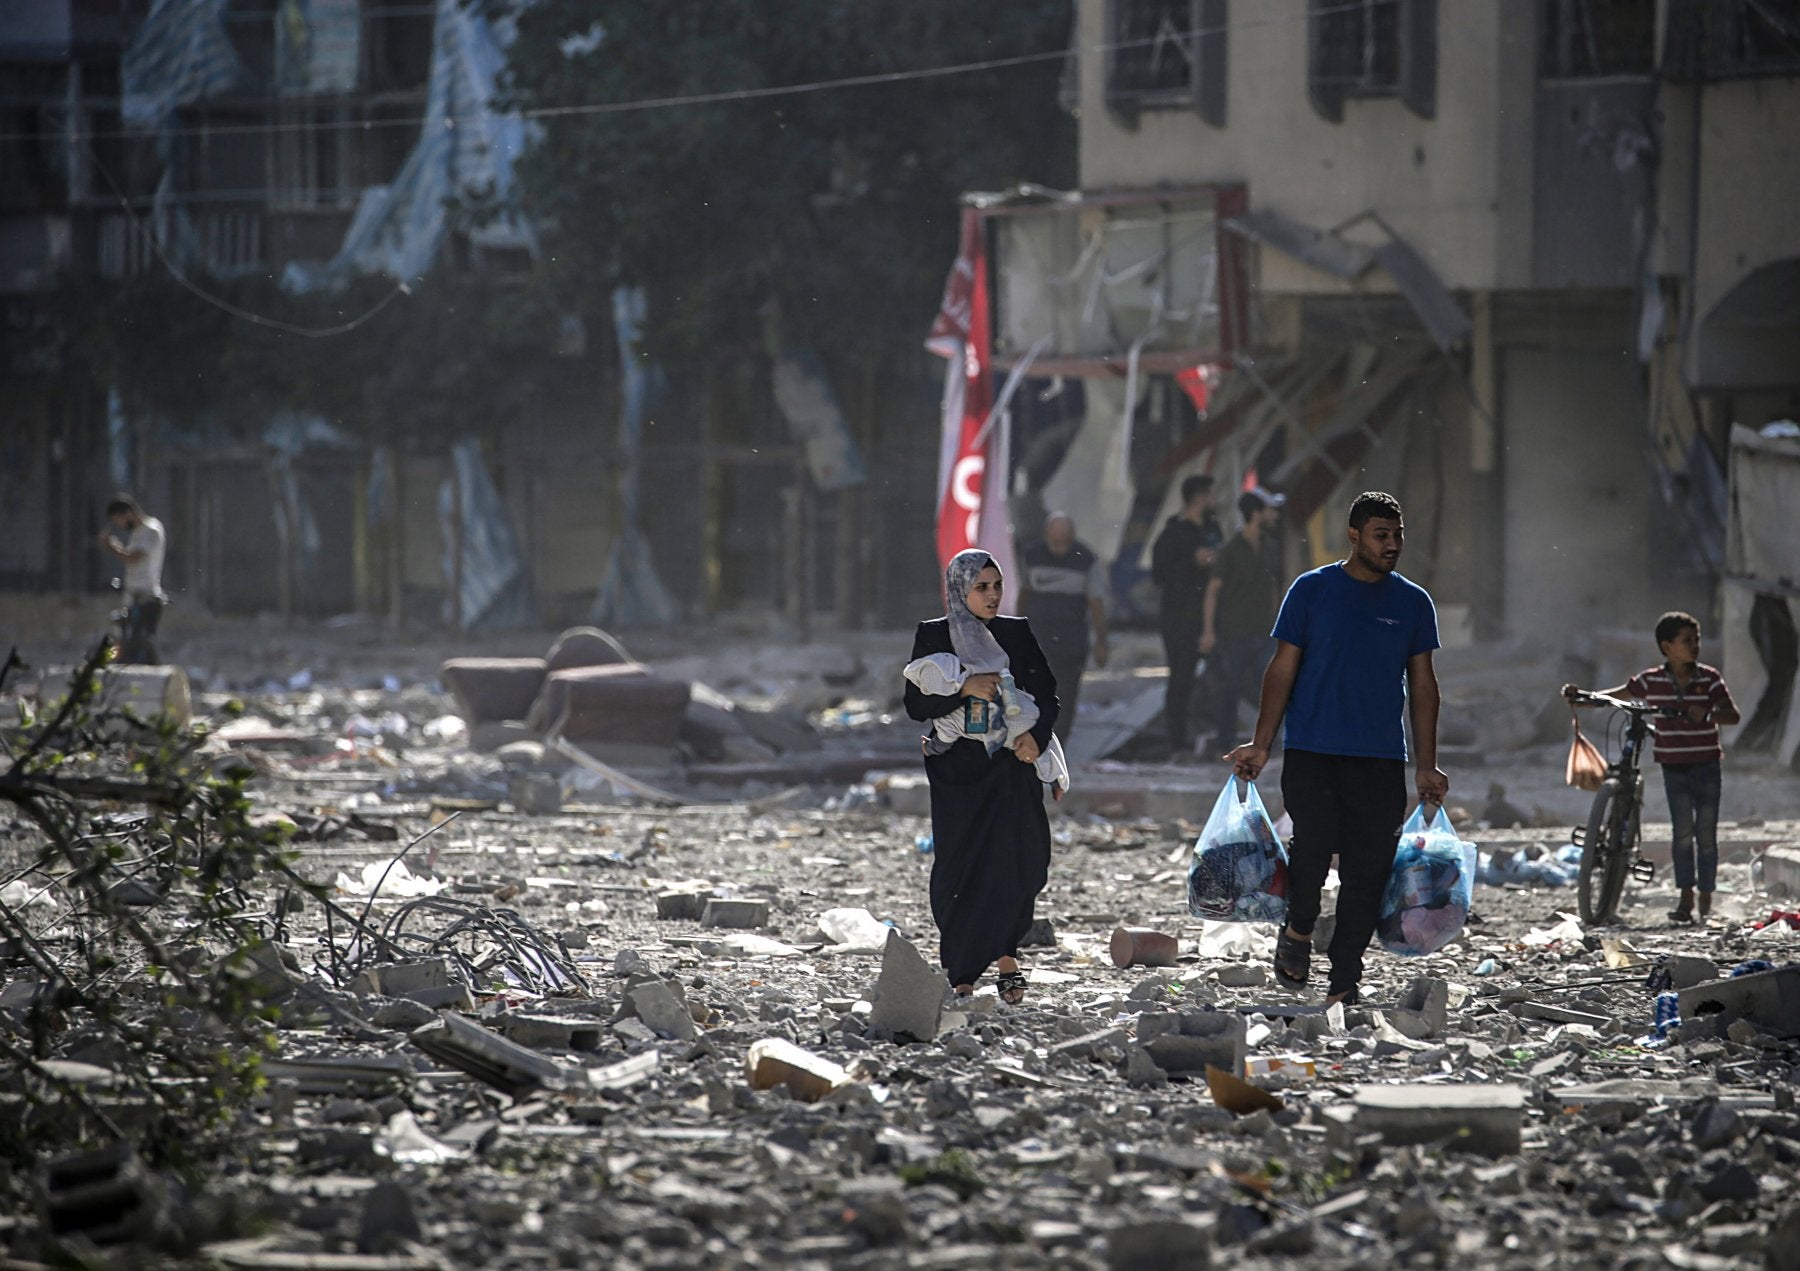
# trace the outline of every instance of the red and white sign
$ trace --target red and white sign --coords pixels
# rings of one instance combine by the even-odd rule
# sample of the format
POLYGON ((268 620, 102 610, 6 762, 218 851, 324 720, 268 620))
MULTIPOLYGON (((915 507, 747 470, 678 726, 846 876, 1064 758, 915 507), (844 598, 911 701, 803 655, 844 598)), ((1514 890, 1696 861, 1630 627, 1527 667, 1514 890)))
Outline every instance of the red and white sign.
POLYGON ((1006 576, 1012 573, 1012 550, 1005 486, 1009 465, 1007 429, 994 417, 990 319, 984 225, 975 209, 963 209, 959 253, 948 278, 940 307, 926 346, 948 360, 943 406, 938 497, 937 547, 941 566, 968 547, 980 547, 992 555, 1006 576))

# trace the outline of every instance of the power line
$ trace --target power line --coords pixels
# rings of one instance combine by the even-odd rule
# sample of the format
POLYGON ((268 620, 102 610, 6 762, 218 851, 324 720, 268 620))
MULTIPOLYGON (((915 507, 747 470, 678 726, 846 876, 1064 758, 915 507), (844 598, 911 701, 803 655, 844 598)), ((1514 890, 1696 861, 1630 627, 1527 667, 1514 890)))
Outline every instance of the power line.
POLYGON ((401 280, 374 304, 355 318, 327 327, 306 327, 252 312, 196 284, 165 251, 157 235, 147 227, 110 171, 89 148, 87 156, 118 198, 133 233, 138 235, 148 244, 157 260, 174 281, 201 300, 234 318, 262 328, 306 338, 325 338, 348 334, 369 322, 403 294, 410 295, 412 290, 406 280, 401 280))
MULTIPOLYGON (((937 79, 1064 60, 1078 51, 1074 45, 1060 49, 901 71, 881 72, 785 85, 641 98, 618 102, 597 102, 541 107, 510 113, 511 119, 536 120, 617 114, 788 97, 848 89, 937 79)), ((105 130, 81 134, 88 140, 123 139, 151 135, 160 137, 205 136, 370 130, 376 128, 421 127, 433 121, 426 115, 365 120, 306 121, 105 130)), ((1280 17, 1253 18, 1193 28, 1172 37, 1165 33, 1143 38, 1090 45, 1088 51, 1101 54, 1197 37, 1265 27, 1289 25, 1333 14, 1366 10, 1369 0, 1344 0, 1280 17)), ((63 140, 68 133, 39 131, 0 132, 0 141, 63 140)), ((289 106, 331 109, 332 101, 301 98, 270 98, 289 106)), ((482 118, 474 115, 445 115, 441 124, 449 129, 482 118)))

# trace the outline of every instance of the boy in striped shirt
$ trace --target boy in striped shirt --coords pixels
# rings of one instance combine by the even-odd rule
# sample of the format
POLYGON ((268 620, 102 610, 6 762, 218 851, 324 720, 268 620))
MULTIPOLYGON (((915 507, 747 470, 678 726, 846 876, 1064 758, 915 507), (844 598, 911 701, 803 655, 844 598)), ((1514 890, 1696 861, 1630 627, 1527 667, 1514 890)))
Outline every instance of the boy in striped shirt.
POLYGON ((1680 715, 1656 717, 1653 758, 1661 765, 1673 829, 1672 862, 1680 895, 1677 908, 1667 915, 1672 922, 1685 925, 1694 921, 1696 883, 1698 890, 1698 915, 1703 924, 1709 916, 1716 875, 1722 751, 1717 726, 1735 724, 1742 718, 1718 669, 1698 661, 1702 638, 1698 620, 1687 612, 1666 612, 1656 624, 1655 637, 1666 662, 1640 672, 1606 694, 1642 700, 1652 706, 1677 711, 1680 715))

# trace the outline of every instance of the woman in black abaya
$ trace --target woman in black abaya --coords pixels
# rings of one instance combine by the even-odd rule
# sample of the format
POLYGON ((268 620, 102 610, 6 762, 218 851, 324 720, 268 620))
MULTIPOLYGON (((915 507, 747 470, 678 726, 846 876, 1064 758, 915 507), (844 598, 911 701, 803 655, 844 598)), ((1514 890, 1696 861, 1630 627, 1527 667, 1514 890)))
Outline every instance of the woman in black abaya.
POLYGON ((998 617, 1004 580, 990 555, 969 549, 953 558, 946 570, 947 615, 918 625, 904 699, 910 718, 935 725, 924 740, 935 854, 930 885, 932 911, 940 933, 940 956, 948 978, 958 994, 968 994, 988 966, 998 963, 997 987, 1003 1000, 1013 1004, 1023 1000, 1026 980, 1017 963, 1018 944, 1033 923, 1035 899, 1047 881, 1051 840, 1037 760, 1050 745, 1057 709, 1055 679, 1025 617, 998 617), (1008 744, 1003 674, 1009 671, 1012 683, 1035 703, 1037 721, 1008 744), (922 658, 936 664, 920 673, 922 658))

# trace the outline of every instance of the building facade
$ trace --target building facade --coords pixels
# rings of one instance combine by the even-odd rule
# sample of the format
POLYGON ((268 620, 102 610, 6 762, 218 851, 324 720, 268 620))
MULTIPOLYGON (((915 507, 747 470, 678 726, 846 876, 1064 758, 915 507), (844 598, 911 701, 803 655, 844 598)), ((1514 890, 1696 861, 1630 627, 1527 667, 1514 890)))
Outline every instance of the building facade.
POLYGON ((1574 625, 1640 628, 1666 607, 1715 611, 1724 544, 1724 465, 1729 427, 1800 415, 1800 223, 1789 211, 1800 196, 1800 141, 1788 121, 1800 105, 1800 4, 1769 0, 1078 0, 1078 106, 1083 193, 1241 185, 1248 210, 1227 223, 1249 245, 1250 330, 1225 382, 1254 381, 1214 397, 1226 417, 1192 425, 1228 452, 1236 438, 1254 451, 1236 465, 1296 494, 1312 560, 1338 550, 1344 500, 1366 485, 1395 487, 1409 510, 1409 570, 1434 588, 1451 638, 1516 636, 1557 642, 1574 625))

